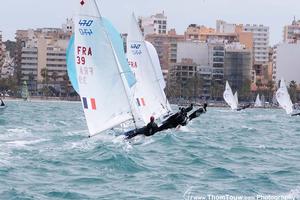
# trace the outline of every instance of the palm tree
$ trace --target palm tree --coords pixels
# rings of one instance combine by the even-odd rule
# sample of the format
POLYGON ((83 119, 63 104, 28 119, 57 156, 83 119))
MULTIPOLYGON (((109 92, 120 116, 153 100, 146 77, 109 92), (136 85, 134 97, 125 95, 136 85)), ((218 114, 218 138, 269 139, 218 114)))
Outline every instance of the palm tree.
POLYGON ((66 72, 62 77, 63 79, 63 83, 65 90, 65 96, 68 97, 70 92, 69 83, 69 78, 66 72))
POLYGON ((213 78, 211 82, 211 86, 210 90, 211 94, 210 93, 211 98, 215 100, 221 98, 222 98, 222 94, 224 90, 224 85, 218 80, 214 79, 213 78))
POLYGON ((48 96, 50 92, 48 87, 49 77, 48 69, 46 68, 42 68, 40 73, 41 73, 42 78, 43 76, 43 82, 42 80, 43 86, 43 87, 41 91, 42 91, 43 95, 48 96), (45 84, 47 85, 44 85, 45 84))
POLYGON ((53 81, 55 85, 56 81, 59 77, 57 72, 55 71, 51 74, 50 78, 53 80, 53 81))

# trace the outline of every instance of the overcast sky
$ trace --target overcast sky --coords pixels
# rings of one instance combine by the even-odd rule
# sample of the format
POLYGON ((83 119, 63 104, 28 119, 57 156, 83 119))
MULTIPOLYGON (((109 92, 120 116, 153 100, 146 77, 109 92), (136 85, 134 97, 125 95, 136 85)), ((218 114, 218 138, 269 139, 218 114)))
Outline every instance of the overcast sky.
MULTIPOLYGON (((168 28, 176 28, 177 32, 182 34, 188 25, 192 23, 209 26, 214 28, 217 19, 222 19, 230 23, 257 24, 263 24, 270 27, 270 44, 281 42, 283 33, 283 26, 292 22, 294 16, 300 20, 300 0, 97 0, 102 15, 109 18, 120 32, 126 32, 130 14, 135 11, 136 16, 148 16, 163 11, 168 18, 168 28)), ((22 29, 48 27, 60 27, 66 18, 74 16, 76 4, 78 0, 1 0, 0 23, 0 29, 3 33, 4 40, 13 39, 16 29, 22 29)))

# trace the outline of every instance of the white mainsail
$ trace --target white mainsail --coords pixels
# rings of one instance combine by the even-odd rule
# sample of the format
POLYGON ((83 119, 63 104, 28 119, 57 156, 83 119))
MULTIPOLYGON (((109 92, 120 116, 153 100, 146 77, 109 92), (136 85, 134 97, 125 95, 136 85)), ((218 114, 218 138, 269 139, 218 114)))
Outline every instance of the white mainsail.
POLYGON ((155 48, 150 42, 146 41, 145 40, 146 45, 152 61, 152 63, 154 67, 156 79, 156 80, 153 81, 159 82, 160 86, 160 92, 161 102, 166 109, 167 107, 167 111, 172 113, 172 109, 169 103, 165 93, 164 90, 166 87, 166 83, 163 74, 162 69, 160 63, 158 54, 155 48))
POLYGON ((232 90, 228 82, 229 81, 226 81, 226 85, 225 90, 223 94, 223 97, 226 103, 230 106, 232 110, 236 110, 238 107, 237 101, 232 92, 232 90))
POLYGON ((240 104, 239 103, 238 98, 238 92, 236 90, 234 97, 235 97, 236 105, 240 104))
POLYGON ((293 110, 293 105, 291 101, 290 96, 287 89, 285 82, 286 81, 282 78, 280 82, 280 86, 276 93, 276 99, 280 106, 285 110, 287 114, 292 114, 293 110))
POLYGON ((127 76, 132 72, 128 66, 129 71, 125 71, 123 66, 124 62, 128 65, 125 56, 119 55, 121 51, 117 49, 113 44, 113 36, 109 35, 110 30, 103 19, 100 14, 95 0, 78 0, 79 12, 75 20, 74 55, 78 87, 89 131, 91 136, 116 126, 128 120, 133 119, 132 108, 129 98, 129 87, 133 85, 135 81, 133 76, 127 76))
POLYGON ((138 107, 138 112, 145 123, 149 122, 150 115, 156 117, 154 118, 159 118, 164 115, 171 111, 171 109, 164 92, 162 87, 165 87, 162 74, 159 63, 158 58, 156 51, 153 46, 149 43, 145 42, 135 17, 133 15, 131 20, 131 24, 129 33, 127 39, 127 56, 130 67, 131 66, 136 78, 137 82, 133 88, 134 98, 138 107))
POLYGON ((259 94, 257 94, 256 100, 254 106, 257 107, 262 107, 262 102, 261 102, 259 94))

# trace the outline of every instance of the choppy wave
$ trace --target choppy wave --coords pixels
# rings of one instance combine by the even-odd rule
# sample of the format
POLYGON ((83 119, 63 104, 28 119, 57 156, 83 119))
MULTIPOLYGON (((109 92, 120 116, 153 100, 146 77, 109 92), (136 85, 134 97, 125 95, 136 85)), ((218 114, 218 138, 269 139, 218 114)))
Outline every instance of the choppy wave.
POLYGON ((299 198, 300 168, 300 140, 299 136, 300 124, 300 118, 292 118, 285 115, 281 110, 251 109, 238 113, 227 109, 209 108, 208 112, 190 123, 187 127, 183 127, 178 130, 170 130, 159 133, 151 137, 138 137, 129 141, 124 140, 124 136, 108 132, 88 139, 88 132, 81 105, 77 103, 55 102, 7 102, 8 106, 0 115, 0 199, 167 199, 183 199, 187 197, 198 197, 202 195, 258 195, 283 195, 289 197, 299 198))

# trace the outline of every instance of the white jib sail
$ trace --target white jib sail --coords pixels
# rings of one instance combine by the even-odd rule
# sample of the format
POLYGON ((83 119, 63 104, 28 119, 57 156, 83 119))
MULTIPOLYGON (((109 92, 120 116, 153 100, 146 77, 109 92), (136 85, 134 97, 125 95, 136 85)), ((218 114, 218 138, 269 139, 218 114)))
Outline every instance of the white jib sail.
POLYGON ((153 81, 159 82, 161 90, 160 96, 161 98, 160 100, 163 105, 168 109, 166 110, 172 112, 172 109, 169 103, 165 94, 164 90, 166 87, 166 83, 163 75, 162 70, 157 52, 155 48, 150 42, 146 41, 145 41, 149 53, 154 67, 156 78, 157 79, 153 81))
POLYGON ((161 87, 159 79, 156 74, 150 54, 146 43, 139 28, 134 15, 133 15, 131 20, 131 24, 130 29, 127 40, 127 56, 129 64, 132 68, 136 78, 137 82, 133 88, 134 95, 136 103, 138 107, 138 111, 144 121, 145 122, 149 122, 150 115, 156 117, 154 118, 159 118, 163 115, 169 112, 169 106, 166 100, 163 90, 161 87))
POLYGON ((285 110, 287 114, 291 114, 293 111, 293 105, 291 101, 290 96, 287 89, 285 82, 286 81, 282 78, 280 82, 280 88, 277 90, 276 95, 276 99, 280 106, 285 110))
POLYGON ((226 81, 226 85, 225 90, 223 94, 223 97, 226 103, 230 106, 232 110, 236 110, 238 107, 236 99, 233 94, 232 91, 232 90, 228 82, 229 81, 226 81))
POLYGON ((106 31, 95 0, 77 0, 79 11, 75 21, 75 48, 74 48, 77 76, 80 94, 83 107, 90 135, 94 135, 118 125, 132 118, 131 107, 127 97, 127 95, 122 76, 120 74, 120 66, 106 31))

